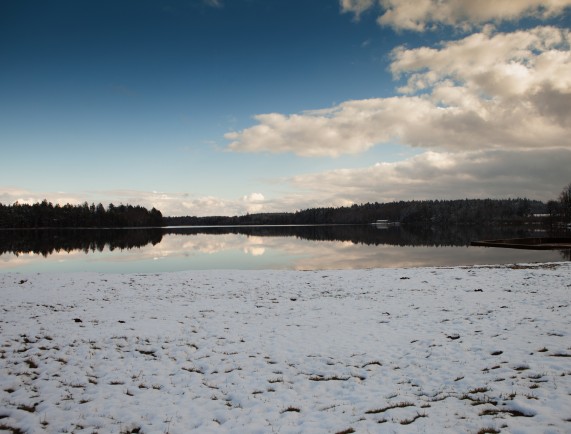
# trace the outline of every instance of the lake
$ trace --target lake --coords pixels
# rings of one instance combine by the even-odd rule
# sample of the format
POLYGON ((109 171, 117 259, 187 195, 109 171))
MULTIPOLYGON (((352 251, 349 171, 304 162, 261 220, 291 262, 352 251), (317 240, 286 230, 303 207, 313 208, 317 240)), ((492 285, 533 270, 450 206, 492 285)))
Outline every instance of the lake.
POLYGON ((59 272, 88 271, 112 273, 152 273, 203 269, 292 269, 296 270, 386 268, 424 266, 449 266, 483 264, 506 264, 528 262, 568 261, 571 257, 570 250, 552 250, 546 251, 475 247, 470 246, 470 242, 476 240, 549 235, 544 232, 527 228, 491 228, 487 227, 451 228, 419 228, 399 227, 379 228, 373 225, 320 225, 316 226, 201 227, 174 227, 143 229, 64 229, 0 230, 0 272, 59 272))

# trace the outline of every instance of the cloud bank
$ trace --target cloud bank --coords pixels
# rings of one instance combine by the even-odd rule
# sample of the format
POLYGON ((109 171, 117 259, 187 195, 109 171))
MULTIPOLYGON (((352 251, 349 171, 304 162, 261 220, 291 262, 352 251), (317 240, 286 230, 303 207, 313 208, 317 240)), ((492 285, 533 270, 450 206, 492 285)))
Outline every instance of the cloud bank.
POLYGON ((342 169, 319 173, 300 175, 287 180, 293 185, 322 205, 327 205, 318 198, 326 198, 339 205, 352 203, 385 202, 404 200, 476 198, 488 198, 525 197, 545 200, 556 199, 558 193, 564 185, 562 174, 570 175, 571 159, 571 147, 547 150, 532 150, 515 153, 505 150, 485 150, 462 153, 428 152, 403 161, 391 163, 378 163, 370 167, 355 169, 342 169))
POLYGON ((347 101, 328 109, 289 115, 274 113, 255 116, 258 124, 240 131, 226 134, 230 150, 242 152, 291 152, 303 157, 320 156, 334 157, 362 152, 378 144, 391 142, 428 149, 465 150, 487 148, 531 149, 541 147, 564 146, 571 134, 571 58, 569 31, 551 27, 538 27, 532 30, 509 33, 494 33, 488 29, 456 41, 446 42, 439 48, 424 47, 413 49, 399 47, 393 50, 390 69, 395 78, 406 78, 406 84, 398 89, 401 95, 397 97, 347 101))
POLYGON ((531 17, 545 19, 558 15, 566 8, 571 6, 571 0, 481 0, 477 1, 469 0, 419 0, 412 2, 408 0, 341 0, 340 5, 343 12, 353 13, 357 19, 366 11, 372 9, 379 10, 380 14, 377 21, 380 25, 392 27, 399 30, 424 31, 442 25, 457 27, 467 30, 490 22, 513 21, 531 17))
MULTIPOLYGON (((256 115, 254 126, 227 134, 230 150, 237 152, 293 153, 301 157, 334 157, 365 152, 374 146, 396 144, 423 149, 423 153, 407 160, 394 163, 379 163, 362 169, 342 169, 321 173, 299 175, 284 181, 312 200, 310 206, 348 205, 352 203, 414 199, 451 199, 467 197, 508 197, 521 196, 549 200, 569 181, 571 161, 571 35, 568 29, 546 26, 510 32, 499 32, 485 24, 475 33, 431 47, 408 48, 403 46, 392 49, 390 71, 399 84, 397 97, 346 101, 330 108, 291 114, 272 113, 256 115)), ((383 0, 379 2, 384 11, 378 22, 402 29, 425 30, 434 24, 463 25, 467 22, 477 24, 508 19, 513 20, 528 16, 547 17, 557 14, 571 4, 571 0, 504 2, 428 1, 414 2, 415 13, 408 10, 412 3, 396 0, 383 0)), ((342 10, 359 16, 376 5, 372 0, 341 0, 342 10)))
POLYGON ((260 212, 271 209, 275 206, 280 207, 280 204, 266 199, 263 194, 254 192, 238 198, 225 198, 210 196, 201 196, 183 192, 166 192, 135 190, 123 190, 60 192, 47 191, 41 192, 34 192, 19 188, 7 187, 0 186, 0 204, 12 204, 16 202, 23 204, 31 204, 43 201, 45 199, 54 204, 58 204, 62 206, 66 204, 78 205, 85 202, 92 203, 102 203, 106 208, 110 202, 116 205, 123 204, 139 205, 150 209, 154 207, 162 212, 166 216, 229 216, 260 212))

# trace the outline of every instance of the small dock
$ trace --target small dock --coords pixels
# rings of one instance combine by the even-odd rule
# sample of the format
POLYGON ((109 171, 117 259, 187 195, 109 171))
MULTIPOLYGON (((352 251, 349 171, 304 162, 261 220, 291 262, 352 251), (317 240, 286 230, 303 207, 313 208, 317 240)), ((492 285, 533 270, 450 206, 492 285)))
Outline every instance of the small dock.
POLYGON ((562 250, 571 249, 571 237, 534 237, 532 238, 526 238, 504 239, 490 240, 474 241, 470 244, 473 246, 511 248, 519 249, 542 250, 562 250))
POLYGON ((388 220, 384 219, 380 219, 378 220, 377 220, 373 223, 372 224, 378 228, 386 228, 396 226, 400 226, 400 224, 399 222, 395 222, 388 220))

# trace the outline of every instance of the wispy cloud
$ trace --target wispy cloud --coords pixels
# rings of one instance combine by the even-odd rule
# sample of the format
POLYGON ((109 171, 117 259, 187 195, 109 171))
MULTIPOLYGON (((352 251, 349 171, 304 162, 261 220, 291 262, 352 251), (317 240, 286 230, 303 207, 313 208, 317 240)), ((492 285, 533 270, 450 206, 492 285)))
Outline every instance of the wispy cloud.
POLYGON ((354 14, 356 20, 359 20, 361 14, 367 10, 373 7, 375 3, 375 0, 340 0, 340 4, 342 12, 349 12, 354 14))
POLYGON ((221 8, 223 7, 223 3, 222 0, 203 0, 204 4, 205 4, 208 6, 217 8, 221 8))

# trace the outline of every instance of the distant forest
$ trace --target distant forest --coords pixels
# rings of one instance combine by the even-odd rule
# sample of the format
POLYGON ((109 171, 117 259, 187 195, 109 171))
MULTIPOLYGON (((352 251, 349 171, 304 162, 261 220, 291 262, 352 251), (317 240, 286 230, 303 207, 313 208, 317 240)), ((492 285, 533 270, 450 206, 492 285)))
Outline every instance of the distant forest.
POLYGON ((261 213, 230 217, 224 216, 196 217, 192 216, 174 217, 164 217, 160 211, 154 208, 150 210, 140 206, 124 205, 115 206, 111 204, 106 208, 101 204, 63 205, 55 205, 45 200, 41 203, 27 204, 0 205, 0 228, 86 228, 186 226, 320 224, 369 224, 379 220, 386 220, 407 225, 497 225, 536 223, 552 225, 571 221, 571 193, 559 201, 544 202, 522 198, 512 199, 479 199, 404 201, 385 203, 371 203, 335 208, 314 208, 288 213, 261 213))
POLYGON ((222 216, 204 217, 163 217, 164 225, 172 226, 187 225, 191 226, 204 225, 271 225, 294 224, 363 224, 372 223, 380 219, 403 224, 462 225, 479 224, 477 225, 520 224, 539 220, 547 222, 558 219, 558 209, 540 201, 519 198, 501 200, 491 199, 403 201, 387 203, 369 203, 337 208, 315 208, 289 213, 263 213, 229 217, 222 216))
POLYGON ((163 225, 163 217, 160 211, 154 208, 150 210, 140 206, 122 205, 116 206, 111 204, 106 208, 101 204, 96 205, 85 202, 81 205, 69 205, 59 206, 45 200, 41 203, 4 205, 0 203, 0 228, 75 228, 110 227, 154 227, 163 225))

